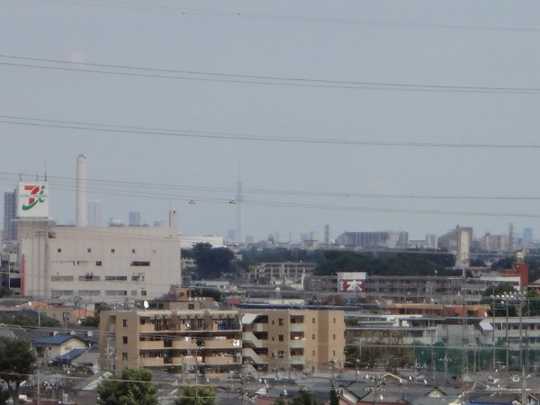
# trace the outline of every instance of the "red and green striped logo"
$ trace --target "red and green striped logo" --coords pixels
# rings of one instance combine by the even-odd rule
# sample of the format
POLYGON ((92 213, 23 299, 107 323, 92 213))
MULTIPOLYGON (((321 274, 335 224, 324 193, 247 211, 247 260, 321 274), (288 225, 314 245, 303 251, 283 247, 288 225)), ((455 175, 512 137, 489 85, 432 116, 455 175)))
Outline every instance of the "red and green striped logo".
POLYGON ((45 202, 46 198, 45 189, 45 185, 25 185, 24 190, 29 193, 26 202, 22 204, 22 211, 29 211, 37 205, 41 203, 45 202))

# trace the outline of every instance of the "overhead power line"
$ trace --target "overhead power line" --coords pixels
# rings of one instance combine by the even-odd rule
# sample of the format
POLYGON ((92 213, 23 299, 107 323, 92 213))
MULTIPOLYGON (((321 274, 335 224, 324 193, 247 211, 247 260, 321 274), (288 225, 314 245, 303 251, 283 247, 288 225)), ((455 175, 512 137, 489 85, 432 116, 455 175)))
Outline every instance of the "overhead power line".
MULTIPOLYGON (((258 199, 244 198, 241 204, 250 206, 259 207, 302 209, 311 209, 329 211, 333 211, 371 213, 383 213, 396 214, 405 213, 413 215, 436 215, 457 216, 480 217, 519 218, 540 219, 540 214, 520 212, 507 212, 498 211, 496 212, 480 211, 425 209, 416 209, 385 207, 379 207, 355 205, 346 205, 331 203, 317 203, 298 201, 279 201, 266 199, 258 199)), ((116 190, 108 188, 104 190, 88 187, 88 192, 104 192, 109 196, 114 195, 128 197, 135 197, 154 200, 177 201, 182 201, 189 204, 206 203, 212 203, 224 206, 234 206, 239 203, 233 198, 223 198, 203 196, 197 196, 186 194, 151 192, 142 192, 126 190, 116 190)), ((60 190, 71 191, 77 190, 74 185, 68 186, 62 184, 52 185, 60 190)))
POLYGON ((223 18, 247 20, 262 20, 298 23, 361 26, 380 28, 409 29, 435 29, 442 30, 504 32, 515 33, 540 33, 540 27, 536 26, 501 25, 484 25, 439 23, 412 21, 367 18, 335 17, 308 15, 289 15, 258 12, 252 12, 240 9, 197 9, 172 6, 156 2, 139 4, 132 1, 124 2, 120 1, 74 0, 65 1, 59 0, 53 0, 72 6, 102 6, 110 8, 140 12, 153 11, 161 12, 169 17, 202 17, 223 18))
POLYGON ((64 71, 147 78, 212 82, 272 86, 281 86, 313 88, 410 92, 426 92, 492 94, 540 95, 540 87, 520 87, 465 85, 457 85, 442 83, 406 83, 402 82, 339 80, 286 76, 245 74, 152 67, 118 64, 87 62, 76 62, 67 60, 0 53, 0 65, 32 69, 64 71))
MULTIPOLYGON (((421 194, 399 193, 379 193, 357 192, 353 190, 329 191, 323 191, 292 189, 268 188, 248 185, 244 187, 243 194, 248 195, 275 195, 296 197, 301 196, 328 198, 342 198, 351 199, 355 198, 366 199, 401 199, 424 200, 455 200, 520 201, 540 201, 540 195, 525 195, 521 194, 505 195, 471 195, 449 194, 421 194)), ((122 189, 148 190, 153 189, 173 191, 219 194, 230 196, 234 195, 236 191, 235 187, 204 185, 200 184, 196 185, 152 182, 148 181, 133 181, 114 179, 87 178, 88 188, 101 187, 101 190, 106 191, 111 188, 122 189)), ((56 176, 48 174, 48 179, 56 184, 75 185, 76 178, 71 176, 56 176)), ((0 176, 15 179, 20 176, 30 178, 34 177, 36 173, 7 171, 0 171, 0 176)))
MULTIPOLYGON (((495 149, 506 150, 540 150, 540 143, 536 144, 530 143, 525 144, 511 143, 458 143, 423 141, 384 141, 364 139, 330 138, 313 138, 286 136, 265 136, 242 133, 194 130, 180 130, 116 125, 77 121, 59 120, 6 115, 0 115, 0 124, 19 126, 25 126, 37 128, 50 128, 75 130, 87 132, 128 135, 160 136, 178 138, 189 138, 203 140, 240 141, 272 143, 335 145, 341 145, 365 147, 388 147, 418 149, 482 149, 491 150, 495 149)), ((67 132, 69 136, 78 135, 72 132, 67 132)))

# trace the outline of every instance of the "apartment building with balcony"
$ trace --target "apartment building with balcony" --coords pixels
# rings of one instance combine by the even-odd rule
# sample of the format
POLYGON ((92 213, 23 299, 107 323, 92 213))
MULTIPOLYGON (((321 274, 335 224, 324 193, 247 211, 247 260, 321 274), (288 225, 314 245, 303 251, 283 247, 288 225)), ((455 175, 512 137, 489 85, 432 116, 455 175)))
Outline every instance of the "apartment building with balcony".
POLYGON ((190 371, 208 375, 226 373, 242 367, 242 332, 239 312, 235 310, 205 310, 146 310, 124 311, 106 311, 101 313, 100 324, 100 361, 103 368, 120 370, 126 368, 180 368, 184 371, 190 371))
POLYGON ((307 371, 341 369, 344 365, 345 330, 344 315, 342 310, 285 308, 281 306, 258 308, 245 308, 242 319, 243 333, 243 353, 244 363, 253 365, 257 370, 268 371, 293 369, 307 371))
POLYGON ((243 364, 252 366, 256 369, 266 371, 295 369, 305 371, 340 369, 344 366, 345 328, 343 311, 323 309, 300 309, 267 306, 263 308, 239 310, 219 310, 211 309, 181 310, 163 309, 157 310, 105 311, 100 314, 100 363, 103 368, 120 370, 126 368, 179 368, 185 371, 203 373, 207 375, 223 374, 240 368, 243 364))

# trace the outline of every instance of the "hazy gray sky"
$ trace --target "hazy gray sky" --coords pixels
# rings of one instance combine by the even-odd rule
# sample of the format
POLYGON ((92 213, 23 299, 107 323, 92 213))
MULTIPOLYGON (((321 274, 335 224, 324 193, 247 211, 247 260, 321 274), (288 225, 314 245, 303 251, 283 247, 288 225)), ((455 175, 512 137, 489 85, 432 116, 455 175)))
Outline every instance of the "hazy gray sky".
MULTIPOLYGON (((534 27, 540 15, 539 1, 421 1, 353 0, 239 1, 183 1, 3 0, 0 16, 0 53, 80 61, 234 73, 306 77, 323 79, 510 87, 540 87, 540 30, 525 31, 480 29, 484 27, 534 27), (297 19, 248 17, 253 14, 365 20, 372 24, 337 23, 297 19), (426 27, 424 23, 475 27, 479 29, 426 27), (170 7, 209 11, 183 14, 170 7)), ((538 143, 538 110, 540 95, 421 93, 363 90, 301 88, 125 77, 28 69, 0 65, 0 113, 56 119, 89 121, 168 128, 244 132, 267 136, 330 137, 399 141, 538 143)), ((50 175, 73 176, 76 155, 82 151, 88 155, 90 177, 98 178, 234 188, 239 166, 245 189, 252 187, 308 190, 424 194, 540 195, 537 191, 538 151, 415 149, 318 145, 270 144, 101 134, 71 130, 22 127, 0 124, 0 171, 40 172, 46 159, 50 175)), ((325 223, 331 224, 333 236, 344 230, 408 229, 415 238, 427 232, 441 233, 459 223, 473 225, 476 232, 506 230, 511 218, 421 215, 245 206, 245 233, 261 237, 277 230, 285 240, 289 233, 316 231, 320 236, 325 223)), ((165 217, 169 205, 178 207, 182 230, 188 233, 223 233, 234 226, 234 207, 224 202, 190 205, 161 198, 154 200, 107 195, 102 192, 90 196, 103 202, 106 217, 127 218, 127 210, 140 210, 148 221, 165 217)), ((408 209, 540 213, 537 202, 503 201, 439 201, 328 199, 311 197, 253 196, 258 199, 408 209)), ((50 187, 53 216, 64 222, 73 218, 73 192, 50 187)), ((514 219, 518 229, 529 224, 538 230, 539 219, 514 219)), ((3 190, 11 187, 13 180, 1 179, 3 190)))

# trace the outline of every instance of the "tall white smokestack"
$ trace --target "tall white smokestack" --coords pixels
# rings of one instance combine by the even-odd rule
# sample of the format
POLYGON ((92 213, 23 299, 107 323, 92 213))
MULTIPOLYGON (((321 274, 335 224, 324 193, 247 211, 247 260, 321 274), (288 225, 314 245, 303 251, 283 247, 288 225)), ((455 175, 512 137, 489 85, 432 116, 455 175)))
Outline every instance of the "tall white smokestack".
POLYGON ((76 169, 76 225, 79 227, 86 227, 88 224, 88 213, 87 209, 88 205, 87 196, 87 160, 86 155, 82 154, 77 156, 76 169))

